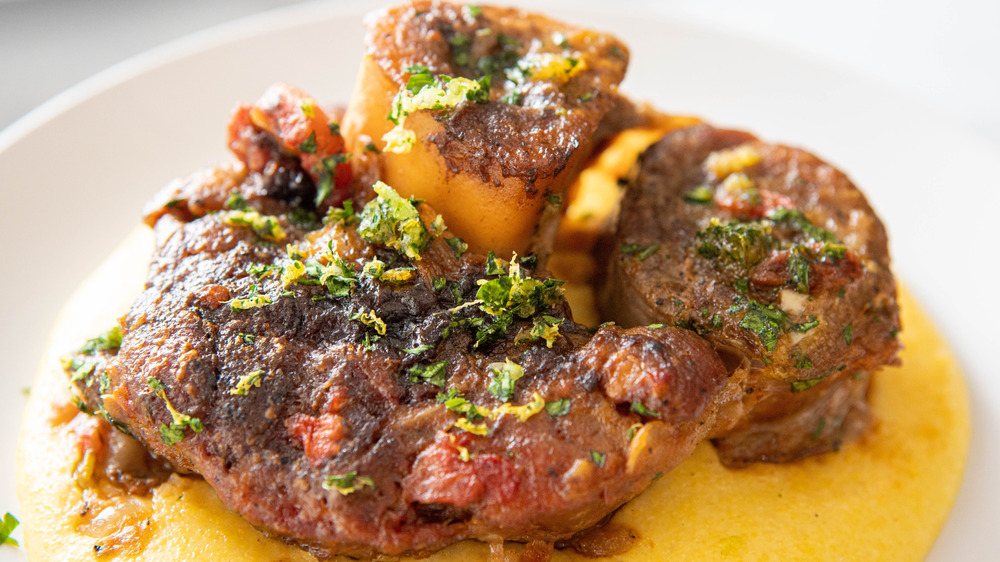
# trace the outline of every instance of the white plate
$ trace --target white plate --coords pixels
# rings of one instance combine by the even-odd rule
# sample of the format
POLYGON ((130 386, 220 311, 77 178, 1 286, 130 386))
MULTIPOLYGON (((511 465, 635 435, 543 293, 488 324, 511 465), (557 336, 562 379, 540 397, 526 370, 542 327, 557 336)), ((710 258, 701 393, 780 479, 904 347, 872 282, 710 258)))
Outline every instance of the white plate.
MULTIPOLYGON (((1000 335, 1000 304, 992 289, 1000 271, 992 213, 1000 207, 996 175, 1000 167, 1000 151, 936 112, 873 80, 756 41, 652 13, 650 6, 630 15, 560 3, 532 3, 532 7, 580 24, 615 32, 629 44, 633 60, 624 91, 670 112, 696 114, 719 124, 751 130, 766 138, 805 146, 845 169, 865 190, 889 227, 897 272, 925 304, 958 353, 972 391, 974 436, 966 479, 954 511, 932 553, 930 560, 985 560, 1000 557, 996 512, 1000 502, 1000 416, 1000 380, 994 377, 991 348, 1000 335)), ((16 512, 12 456, 24 398, 21 389, 31 384, 50 324, 75 285, 138 223, 140 206, 149 195, 172 178, 228 158, 224 145, 227 116, 237 100, 252 101, 273 81, 295 84, 323 101, 347 101, 361 54, 361 15, 373 6, 372 2, 299 5, 201 33, 118 65, 57 97, 0 134, 0 239, 4 245, 0 270, 0 359, 0 459, 0 511, 16 512)), ((0 547, 0 561, 22 560, 21 551, 0 547)))

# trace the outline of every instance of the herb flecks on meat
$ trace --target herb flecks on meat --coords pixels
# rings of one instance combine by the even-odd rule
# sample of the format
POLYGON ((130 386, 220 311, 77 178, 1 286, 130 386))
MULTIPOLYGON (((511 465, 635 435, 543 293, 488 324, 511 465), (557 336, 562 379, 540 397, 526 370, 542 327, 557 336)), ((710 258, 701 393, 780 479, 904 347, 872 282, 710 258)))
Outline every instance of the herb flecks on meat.
POLYGON ((571 320, 561 281, 550 278, 533 257, 503 259, 464 250, 429 206, 400 196, 384 183, 328 212, 325 223, 310 231, 291 222, 288 201, 254 195, 249 186, 294 179, 287 175, 269 179, 253 172, 232 181, 230 191, 210 199, 189 185, 190 200, 213 201, 198 213, 153 210, 158 243, 145 289, 121 323, 121 349, 96 351, 94 368, 73 384, 81 406, 106 416, 175 466, 203 475, 225 501, 254 524, 314 548, 359 556, 428 551, 465 538, 559 540, 597 522, 686 457, 710 429, 726 378, 723 363, 704 341, 683 330, 603 327, 594 334, 571 320), (234 191, 248 195, 240 206, 273 218, 286 234, 280 245, 242 224, 227 224, 225 203, 234 191), (625 438, 629 428, 645 419, 670 428, 638 448, 625 438))
POLYGON ((870 421, 865 396, 871 371, 894 362, 899 346, 893 335, 899 324, 885 231, 862 194, 841 172, 802 150, 762 142, 746 133, 701 125, 673 132, 647 150, 626 189, 602 295, 603 312, 623 326, 672 325, 696 330, 723 354, 733 374, 730 384, 742 390, 742 415, 719 421, 715 439, 722 461, 734 466, 762 460, 781 461, 832 449, 862 432, 870 421), (636 260, 633 248, 658 244, 662 249, 644 260, 636 260), (817 419, 826 420, 818 433, 817 419))
POLYGON ((377 152, 366 152, 380 162, 384 180, 402 195, 422 198, 449 219, 451 231, 477 252, 495 251, 500 255, 539 253, 543 264, 552 244, 539 222, 553 226, 560 214, 551 212, 551 202, 561 197, 593 149, 620 129, 627 119, 607 119, 619 110, 630 119, 637 114, 616 90, 628 65, 627 48, 612 36, 572 26, 514 8, 482 6, 474 18, 464 5, 419 0, 379 12, 367 20, 366 55, 359 75, 358 90, 343 119, 350 137, 368 136, 377 152))

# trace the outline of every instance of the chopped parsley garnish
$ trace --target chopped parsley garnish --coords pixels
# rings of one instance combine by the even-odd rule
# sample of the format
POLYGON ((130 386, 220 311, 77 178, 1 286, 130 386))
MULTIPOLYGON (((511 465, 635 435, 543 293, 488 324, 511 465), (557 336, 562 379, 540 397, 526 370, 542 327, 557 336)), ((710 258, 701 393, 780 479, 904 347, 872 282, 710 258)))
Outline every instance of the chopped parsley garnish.
POLYGON ((537 268, 538 264, 538 256, 535 254, 530 254, 523 257, 519 257, 518 261, 523 268, 533 271, 537 268))
POLYGON ((516 90, 512 90, 511 92, 504 96, 500 98, 500 102, 506 103, 510 105, 519 105, 523 99, 523 93, 516 90))
POLYGON ((70 394, 70 400, 77 409, 81 412, 88 415, 92 415, 95 413, 85 404, 84 404, 80 398, 74 394, 70 394))
POLYGON ((86 341, 79 351, 81 353, 91 355, 98 351, 116 350, 121 347, 122 337, 119 326, 114 326, 107 331, 97 336, 86 341))
POLYGON ((748 278, 742 277, 734 280, 732 284, 734 289, 739 292, 746 295, 749 291, 749 283, 748 278))
POLYGON ((795 369, 809 369, 813 367, 813 363, 809 357, 805 355, 801 355, 796 357, 794 364, 795 369))
POLYGON ((437 277, 432 280, 432 288, 437 291, 444 289, 447 285, 447 279, 444 277, 437 277))
MULTIPOLYGON (((75 357, 71 358, 64 358, 60 360, 63 369, 68 372, 72 372, 70 382, 76 382, 90 377, 94 372, 97 364, 92 360, 75 357)), ((87 381, 88 386, 91 381, 87 381)))
POLYGON ((683 200, 691 204, 706 205, 712 202, 714 195, 712 189, 704 184, 688 191, 683 194, 683 200))
POLYGON ((359 476, 356 470, 348 473, 339 475, 327 475, 322 486, 327 490, 335 490, 345 496, 361 489, 366 486, 370 488, 376 488, 374 482, 370 476, 359 476))
POLYGON ((335 180, 337 167, 341 164, 348 162, 349 158, 346 154, 334 154, 323 159, 313 168, 313 172, 319 174, 320 180, 317 186, 317 194, 314 202, 317 207, 321 205, 324 200, 332 194, 335 186, 335 180))
POLYGON ((448 40, 452 48, 452 53, 455 63, 460 66, 469 67, 471 60, 471 39, 468 35, 461 33, 456 33, 448 40))
POLYGON ((806 380, 799 380, 791 381, 790 386, 791 392, 796 393, 804 391, 813 388, 827 378, 829 373, 818 378, 806 380))
POLYGON ((396 249, 400 254, 416 260, 420 260, 420 253, 430 243, 431 237, 416 208, 412 202, 401 197, 389 186, 380 181, 373 186, 378 196, 367 204, 361 212, 358 233, 368 241, 396 249))
POLYGON ((385 271, 385 262, 377 258, 372 258, 372 260, 365 264, 365 266, 361 269, 361 273, 377 280, 385 271))
POLYGON ((9 512, 4 514, 2 521, 0 524, 0 545, 7 544, 13 546, 19 546, 19 543, 10 536, 14 529, 19 525, 19 521, 9 512))
POLYGON ((508 273, 483 283, 477 293, 477 298, 483 301, 482 310, 496 317, 511 314, 523 318, 527 318, 560 302, 562 298, 564 281, 552 279, 541 281, 528 277, 522 273, 519 265, 515 260, 510 263, 508 273))
MULTIPOLYGON (((537 81, 551 81, 559 83, 565 83, 587 67, 586 63, 577 58, 561 54, 531 50, 518 60, 513 67, 505 71, 506 79, 518 86, 526 86, 530 80, 537 81)), ((561 108, 564 112, 566 108, 561 108)))
MULTIPOLYGON (((387 119, 394 123, 395 127, 383 135, 382 139, 385 143, 384 152, 408 153, 416 139, 414 131, 405 128, 405 120, 412 112, 420 110, 451 110, 466 101, 479 103, 488 101, 491 79, 489 74, 477 80, 443 75, 434 75, 426 66, 411 67, 406 70, 421 70, 411 74, 406 85, 400 88, 394 99, 387 119)), ((471 62, 468 58, 469 41, 467 36, 456 34, 449 39, 457 64, 466 66, 471 62), (460 60, 464 55, 465 61, 460 60)))
POLYGON ((410 348, 401 350, 409 354, 416 355, 435 348, 435 346, 431 344, 425 344, 410 348))
POLYGON ((334 223, 339 222, 346 226, 353 224, 357 219, 353 206, 353 202, 349 199, 343 202, 341 207, 330 207, 327 212, 323 220, 324 224, 334 223))
MULTIPOLYGON (((729 314, 735 314, 741 311, 746 311, 738 325, 756 334, 768 353, 774 350, 778 339, 781 335, 789 330, 801 333, 805 333, 819 325, 819 321, 814 315, 810 315, 808 321, 801 323, 791 322, 786 313, 772 304, 765 305, 753 299, 739 296, 729 310, 729 314)), ((717 327, 721 327, 721 317, 717 327)))
MULTIPOLYGON (((708 227, 697 233, 697 254, 707 259, 719 259, 718 264, 736 269, 737 275, 744 275, 778 249, 788 250, 789 254, 786 260, 789 282, 800 294, 809 294, 813 261, 820 259, 839 260, 846 255, 847 249, 831 232, 812 224, 800 210, 780 208, 770 212, 766 219, 751 221, 732 220, 724 224, 717 218, 711 218, 708 227), (794 231, 789 237, 783 231, 787 229, 794 231), (775 235, 776 229, 784 237, 780 238, 775 235)), ((728 179, 740 174, 732 174, 728 179)))
POLYGON ((300 152, 308 154, 314 154, 317 149, 317 144, 315 131, 311 131, 309 136, 303 141, 299 144, 299 148, 300 152))
POLYGON ((721 328, 723 323, 722 322, 722 316, 718 313, 714 313, 711 318, 711 323, 714 328, 721 328))
POLYGON ((185 438, 185 430, 190 429, 195 433, 200 433, 204 428, 200 419, 181 413, 174 409, 171 403, 165 394, 165 389, 160 380, 154 376, 147 379, 147 384, 154 394, 163 400, 172 417, 172 421, 170 425, 163 423, 160 424, 159 429, 161 440, 166 444, 171 446, 181 441, 185 438))
POLYGON ((846 344, 849 346, 852 344, 853 334, 853 325, 854 324, 850 323, 844 327, 843 332, 843 336, 846 344))
POLYGON ((490 364, 489 367, 494 376, 488 386, 488 391, 499 400, 502 402, 509 402, 513 395, 516 381, 524 376, 524 369, 519 365, 507 359, 502 363, 499 362, 490 364))
POLYGON ((246 269, 247 273, 259 278, 270 277, 274 274, 273 273, 282 269, 278 264, 264 264, 250 263, 246 269))
POLYGON ((559 326, 563 323, 564 319, 546 315, 542 315, 534 318, 534 324, 528 336, 531 341, 544 340, 547 348, 551 348, 556 339, 561 336, 559 330, 559 326))
POLYGON ((600 467, 604 467, 606 460, 606 454, 595 451, 590 451, 590 456, 593 463, 600 467))
MULTIPOLYGON (((383 320, 377 316, 374 310, 370 310, 367 312, 362 312, 356 313, 350 316, 351 320, 359 321, 366 326, 372 328, 378 336, 384 336, 387 330, 387 326, 383 320)), ((371 341, 377 341, 377 337, 371 341)))
POLYGON ((338 122, 330 121, 328 125, 329 132, 334 136, 340 136, 340 126, 338 122))
POLYGON ((763 260, 775 245, 775 241, 770 232, 770 226, 759 223, 731 221, 725 225, 716 218, 712 218, 708 227, 696 234, 698 242, 697 251, 699 255, 707 259, 724 258, 729 262, 735 264, 742 270, 748 270, 763 260))
MULTIPOLYGON (((522 45, 519 41, 502 33, 498 33, 496 39, 501 48, 500 52, 494 52, 480 57, 476 62, 475 66, 479 73, 486 75, 504 75, 506 70, 510 69, 516 65, 520 57, 517 49, 522 45)), ((507 100, 501 100, 509 103, 507 100)))
POLYGON ((796 291, 802 294, 808 294, 810 287, 810 280, 811 266, 804 254, 800 246, 790 252, 786 262, 788 270, 790 274, 790 281, 794 284, 796 291))
POLYGON ((256 340, 257 336, 253 334, 249 334, 240 332, 238 336, 244 344, 249 345, 254 345, 256 340))
POLYGON ((301 279, 306 272, 305 264, 298 260, 294 260, 292 263, 282 269, 281 279, 280 279, 282 287, 287 287, 301 279))
POLYGON ((409 381, 413 383, 424 382, 431 384, 440 388, 444 388, 446 384, 446 371, 447 361, 440 361, 426 365, 417 365, 408 369, 409 377, 409 381))
POLYGON ((640 262, 644 261, 653 255, 659 250, 660 246, 659 244, 646 245, 627 243, 622 243, 620 248, 623 253, 627 255, 632 255, 640 262))
POLYGON ((299 207, 294 207, 286 215, 287 220, 294 226, 301 229, 310 231, 318 229, 321 223, 317 214, 311 210, 299 207))
POLYGON ((493 251, 489 251, 487 256, 485 274, 491 276, 503 275, 505 271, 504 267, 508 265, 503 259, 498 259, 493 251))
MULTIPOLYGON (((416 64, 410 65, 404 68, 404 71, 412 75, 427 75, 427 83, 430 83, 432 81, 433 75, 429 67, 423 64, 416 64)), ((421 86, 415 88, 415 91, 419 91, 421 86)), ((411 80, 414 78, 411 76, 411 80)))
POLYGON ((790 328, 794 331, 801 333, 805 333, 819 325, 819 321, 814 315, 810 315, 808 321, 803 323, 791 323, 790 328))
POLYGON ((480 327, 476 336, 476 347, 505 333, 515 318, 529 318, 550 308, 562 300, 564 281, 552 279, 542 281, 528 277, 522 271, 515 254, 509 265, 507 274, 488 280, 480 280, 481 285, 476 296, 480 303, 480 309, 495 318, 492 324, 480 327))
POLYGON ((650 410, 640 401, 633 401, 630 408, 632 412, 636 413, 642 416, 657 418, 661 418, 661 413, 650 410))
POLYGON ((251 387, 261 387, 261 377, 264 371, 259 369, 251 372, 241 377, 234 388, 230 389, 229 394, 242 396, 247 394, 251 387))
POLYGON ((280 225, 276 216, 263 215, 256 211, 252 210, 231 210, 220 213, 221 220, 226 224, 237 226, 246 226, 252 229, 253 232, 262 238, 273 241, 282 241, 287 235, 280 225))
POLYGON ((840 240, 832 233, 825 229, 816 226, 803 214, 801 210, 795 209, 778 208, 769 214, 768 218, 776 223, 781 223, 796 229, 802 232, 817 242, 823 242, 837 244, 841 244, 840 240))
POLYGON ((364 146, 363 151, 365 152, 369 152, 377 154, 381 154, 381 150, 371 141, 370 141, 364 146))
POLYGON ((447 410, 462 414, 470 421, 475 421, 490 416, 492 412, 488 409, 477 406, 465 399, 463 394, 452 386, 444 393, 438 393, 436 399, 438 403, 444 404, 447 410))
POLYGON ((265 306, 272 304, 272 299, 266 295, 254 295, 256 288, 249 297, 245 299, 234 299, 229 303, 232 311, 242 311, 265 306))
POLYGON ((249 209, 248 205, 243 196, 239 191, 234 190, 229 195, 223 207, 230 210, 245 210, 249 209))
POLYGON ((375 258, 365 264, 363 269, 363 273, 381 282, 398 285, 406 283, 410 281, 414 278, 416 270, 412 267, 405 267, 389 269, 385 269, 386 264, 377 258, 375 258))
POLYGON ((548 414, 553 417, 559 417, 569 414, 571 403, 570 399, 566 398, 549 402, 544 406, 548 414))
POLYGON ((628 429, 626 433, 626 441, 629 442, 633 439, 638 430, 643 427, 643 423, 636 423, 631 425, 628 429))
POLYGON ((334 252, 331 240, 328 244, 328 251, 317 258, 312 256, 304 262, 304 271, 301 277, 295 279, 299 284, 312 285, 319 284, 325 286, 330 295, 337 298, 349 296, 358 281, 357 275, 352 264, 348 264, 334 252))
POLYGON ((445 240, 454 253, 456 258, 461 258, 465 253, 468 249, 468 244, 462 239, 458 237, 452 237, 445 240))
POLYGON ((456 305, 461 304, 463 299, 462 295, 461 288, 457 282, 453 282, 450 286, 451 292, 456 304, 456 305))
POLYGON ((467 4, 465 7, 465 11, 469 17, 474 18, 479 17, 482 13, 482 9, 480 6, 473 4, 467 4))
POLYGON ((768 352, 774 351, 778 339, 788 322, 787 315, 781 310, 773 305, 764 305, 750 298, 746 305, 746 313, 738 325, 756 334, 768 352))
POLYGON ((842 244, 832 243, 829 242, 824 244, 822 251, 823 255, 831 259, 836 260, 842 259, 846 255, 847 251, 846 246, 842 244))
MULTIPOLYGON (((517 319, 533 319, 532 329, 520 331, 516 342, 544 340, 549 348, 560 335, 559 328, 563 320, 557 317, 543 314, 562 300, 564 281, 552 279, 540 280, 529 277, 522 268, 522 264, 515 253, 509 263, 498 258, 491 252, 487 258, 486 273, 495 277, 491 279, 481 279, 477 281, 479 287, 474 300, 463 303, 461 287, 456 283, 450 283, 456 306, 448 312, 454 313, 475 305, 490 316, 484 317, 453 318, 441 334, 446 339, 454 328, 465 327, 476 328, 475 347, 503 336, 517 319)), ((530 256, 525 262, 535 266, 537 258, 530 256)))

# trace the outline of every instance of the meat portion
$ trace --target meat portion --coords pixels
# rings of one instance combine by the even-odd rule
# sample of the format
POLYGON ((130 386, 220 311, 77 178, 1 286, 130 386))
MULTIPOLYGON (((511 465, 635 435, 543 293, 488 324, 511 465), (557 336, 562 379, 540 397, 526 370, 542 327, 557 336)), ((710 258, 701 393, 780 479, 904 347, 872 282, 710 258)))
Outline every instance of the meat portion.
MULTIPOLYGON (((504 260, 465 252, 426 205, 415 206, 382 184, 328 214, 312 231, 289 220, 296 209, 258 188, 296 176, 221 170, 169 187, 185 196, 163 209, 150 209, 158 240, 144 291, 121 321, 119 349, 106 346, 92 369, 88 364, 74 382, 86 408, 103 414, 177 469, 202 474, 227 505, 255 524, 325 554, 344 553, 358 556, 427 552, 464 538, 556 541, 596 523, 686 457, 706 435, 726 390, 725 366, 708 344, 689 331, 673 328, 600 328, 594 335, 572 321, 559 285, 523 259, 504 260), (233 186, 226 197, 219 197, 220 186, 233 186), (198 178, 208 178, 201 194, 198 178)), ((74 374, 89 356, 84 354, 66 365, 74 374)))
POLYGON ((543 256, 559 215, 559 195, 566 189, 600 138, 620 130, 618 123, 637 118, 630 104, 616 92, 628 64, 628 49, 614 37, 516 9, 420 0, 387 9, 368 16, 364 58, 355 92, 344 119, 345 135, 359 146, 369 141, 381 150, 383 179, 404 195, 424 199, 448 218, 450 227, 476 251, 493 250, 503 255, 530 251, 543 256), (615 124, 602 123, 608 116, 615 124))
POLYGON ((720 458, 730 466, 756 461, 782 461, 837 448, 843 440, 859 433, 870 421, 865 398, 871 371, 896 361, 899 320, 884 228, 859 190, 841 172, 802 150, 761 142, 749 134, 701 125, 671 133, 645 152, 625 194, 601 295, 603 313, 625 327, 658 323, 689 328, 703 336, 721 355, 745 394, 744 400, 724 407, 715 436, 720 458))

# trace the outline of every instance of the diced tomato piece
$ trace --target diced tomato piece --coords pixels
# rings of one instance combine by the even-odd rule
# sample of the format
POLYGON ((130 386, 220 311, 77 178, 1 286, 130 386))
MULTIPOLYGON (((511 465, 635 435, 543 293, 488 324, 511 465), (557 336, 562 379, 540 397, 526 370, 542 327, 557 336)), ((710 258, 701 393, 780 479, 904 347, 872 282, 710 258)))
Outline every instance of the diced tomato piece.
POLYGON ((341 440, 345 437, 347 432, 341 416, 327 413, 317 417, 309 416, 301 413, 293 415, 286 424, 290 432, 303 446, 306 456, 313 465, 317 465, 323 460, 339 452, 341 448, 341 440))

